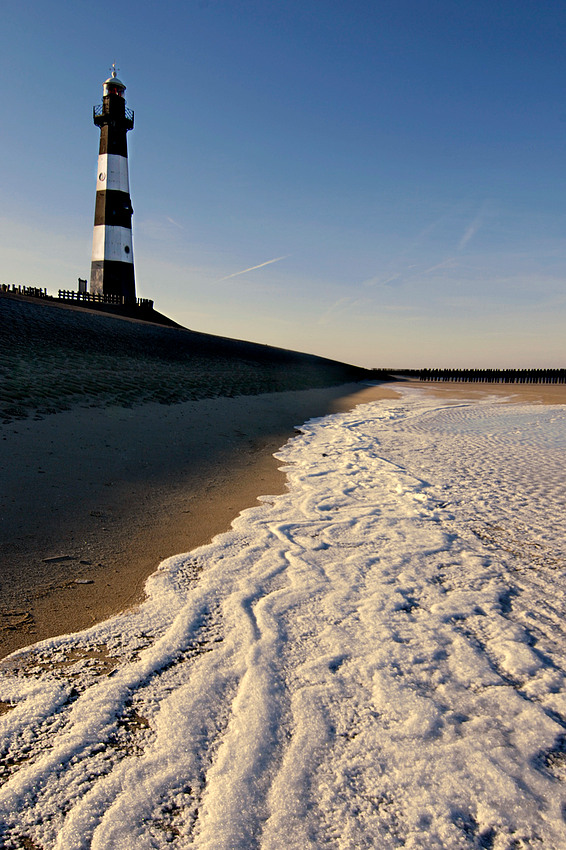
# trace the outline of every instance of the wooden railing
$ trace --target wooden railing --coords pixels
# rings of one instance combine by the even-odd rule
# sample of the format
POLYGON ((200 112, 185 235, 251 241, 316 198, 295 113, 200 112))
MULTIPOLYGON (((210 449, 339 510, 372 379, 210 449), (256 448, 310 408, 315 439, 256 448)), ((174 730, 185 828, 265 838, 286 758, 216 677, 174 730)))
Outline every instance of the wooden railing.
POLYGON ((49 298, 46 289, 35 287, 10 284, 0 284, 0 291, 4 293, 9 293, 18 294, 40 298, 49 298))
POLYGON ((115 305, 126 305, 131 304, 148 309, 152 309, 154 304, 153 300, 140 298, 136 299, 135 302, 130 302, 122 296, 118 295, 103 294, 65 290, 58 290, 58 296, 60 300, 93 303, 101 303, 115 305))
MULTIPOLYGON (((130 301, 122 296, 117 295, 101 294, 69 290, 59 290, 57 298, 64 301, 90 303, 96 303, 123 306, 135 306, 148 310, 152 310, 154 305, 153 299, 138 298, 133 301, 130 301)), ((0 293, 22 295, 38 298, 54 300, 54 296, 48 294, 47 289, 30 286, 17 285, 13 284, 0 284, 0 293)))

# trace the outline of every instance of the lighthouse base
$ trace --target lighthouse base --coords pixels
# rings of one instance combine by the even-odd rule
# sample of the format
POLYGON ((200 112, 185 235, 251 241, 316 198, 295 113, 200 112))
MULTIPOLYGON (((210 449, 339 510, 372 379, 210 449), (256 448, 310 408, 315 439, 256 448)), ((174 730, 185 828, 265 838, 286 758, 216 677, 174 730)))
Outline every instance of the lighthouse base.
POLYGON ((124 298, 124 303, 136 303, 134 269, 133 263, 126 263, 105 260, 91 262, 90 290, 92 294, 117 296, 124 298))

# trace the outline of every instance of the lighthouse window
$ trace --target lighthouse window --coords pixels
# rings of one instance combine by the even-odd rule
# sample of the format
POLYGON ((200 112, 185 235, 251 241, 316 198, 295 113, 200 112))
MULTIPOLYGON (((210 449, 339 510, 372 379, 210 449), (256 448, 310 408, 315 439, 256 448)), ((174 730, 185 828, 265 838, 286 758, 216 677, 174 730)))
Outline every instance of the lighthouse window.
POLYGON ((125 252, 128 254, 130 251, 129 245, 128 247, 127 244, 124 248, 125 252))

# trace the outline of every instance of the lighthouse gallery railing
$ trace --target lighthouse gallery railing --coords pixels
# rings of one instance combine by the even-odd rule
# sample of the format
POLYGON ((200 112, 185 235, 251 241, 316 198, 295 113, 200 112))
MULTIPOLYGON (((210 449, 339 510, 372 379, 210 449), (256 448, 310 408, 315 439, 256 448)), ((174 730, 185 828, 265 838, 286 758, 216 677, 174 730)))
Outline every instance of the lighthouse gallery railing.
MULTIPOLYGON (((98 104, 93 107, 93 118, 99 117, 104 114, 103 109, 103 104, 98 104)), ((134 121, 134 111, 126 106, 125 108, 125 117, 133 123, 134 121)))

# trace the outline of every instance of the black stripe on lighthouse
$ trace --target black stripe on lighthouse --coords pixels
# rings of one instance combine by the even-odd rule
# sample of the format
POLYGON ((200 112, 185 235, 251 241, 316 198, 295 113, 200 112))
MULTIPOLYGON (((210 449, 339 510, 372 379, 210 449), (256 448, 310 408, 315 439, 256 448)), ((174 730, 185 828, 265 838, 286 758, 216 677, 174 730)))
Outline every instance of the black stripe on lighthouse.
POLYGON ((124 192, 112 190, 96 192, 95 217, 94 226, 109 224, 115 226, 119 226, 131 229, 131 220, 133 211, 129 194, 124 192))
POLYGON ((127 158, 127 141, 125 133, 123 135, 111 132, 112 128, 107 125, 101 127, 101 132, 99 152, 101 154, 119 155, 127 158))
POLYGON ((131 219, 133 211, 129 191, 126 133, 133 127, 133 113, 126 111, 123 95, 125 87, 116 77, 115 70, 112 75, 104 84, 103 106, 94 109, 94 122, 101 130, 97 173, 96 196, 90 288, 93 293, 120 296, 126 301, 135 301, 135 287, 131 219))

